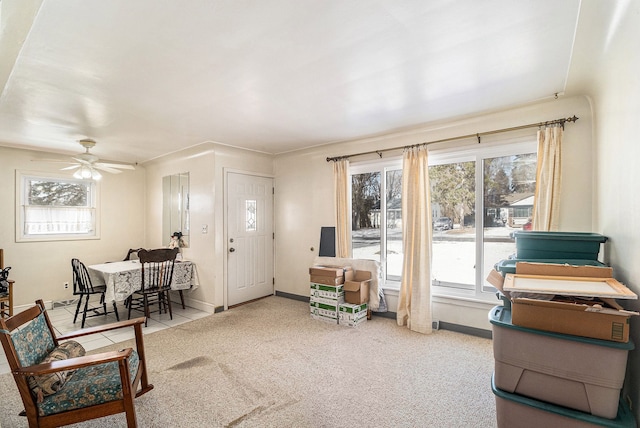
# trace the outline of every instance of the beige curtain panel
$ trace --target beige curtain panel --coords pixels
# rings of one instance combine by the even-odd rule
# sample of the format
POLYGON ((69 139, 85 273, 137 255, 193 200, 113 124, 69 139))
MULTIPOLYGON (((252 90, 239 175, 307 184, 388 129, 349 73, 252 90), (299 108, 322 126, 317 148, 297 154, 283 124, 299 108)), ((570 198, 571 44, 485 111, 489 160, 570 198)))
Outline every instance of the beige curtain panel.
POLYGON ((426 146, 420 146, 405 149, 403 159, 402 203, 403 251, 403 261, 402 278, 397 311, 397 323, 401 326, 406 326, 413 331, 428 334, 432 332, 431 293, 431 275, 430 268, 432 256, 431 251, 431 244, 432 238, 430 196, 428 170, 428 159, 426 146))
POLYGON ((340 258, 349 258, 351 254, 350 242, 351 244, 350 236, 351 216, 349 200, 349 174, 348 176, 349 163, 347 159, 343 159, 335 161, 333 166, 334 178, 334 189, 336 208, 336 256, 340 258))
POLYGON ((532 229, 539 231, 557 231, 559 223, 559 208, 561 185, 561 150, 563 131, 561 124, 538 130, 538 154, 536 180, 536 187, 533 210, 532 229))

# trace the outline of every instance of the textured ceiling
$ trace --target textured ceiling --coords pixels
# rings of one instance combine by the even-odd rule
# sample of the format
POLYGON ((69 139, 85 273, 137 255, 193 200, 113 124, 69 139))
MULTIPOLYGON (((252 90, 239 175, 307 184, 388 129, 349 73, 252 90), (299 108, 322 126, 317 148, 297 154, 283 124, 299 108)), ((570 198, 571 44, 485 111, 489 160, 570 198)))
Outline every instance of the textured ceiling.
POLYGON ((384 133, 437 121, 524 104, 562 94, 566 89, 580 7, 579 0, 458 0, 454 1, 416 0, 187 0, 3 0, 0 47, 4 46, 0 71, 0 145, 31 148, 71 154, 83 150, 76 141, 88 137, 99 141, 93 152, 109 160, 140 162, 209 140, 273 154, 321 144, 384 133))

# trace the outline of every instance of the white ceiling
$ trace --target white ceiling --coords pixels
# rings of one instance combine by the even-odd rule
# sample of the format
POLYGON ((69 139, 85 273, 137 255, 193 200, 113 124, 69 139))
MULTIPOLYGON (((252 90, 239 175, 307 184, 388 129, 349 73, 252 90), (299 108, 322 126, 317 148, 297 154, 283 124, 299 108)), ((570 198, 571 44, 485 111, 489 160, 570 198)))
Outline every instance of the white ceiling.
POLYGON ((362 137, 550 98, 566 89, 581 4, 579 0, 187 0, 2 0, 0 44, 4 71, 0 68, 0 145, 31 148, 64 153, 82 152, 77 140, 88 137, 99 141, 93 152, 106 159, 139 163, 207 140, 275 154, 316 145, 362 137))

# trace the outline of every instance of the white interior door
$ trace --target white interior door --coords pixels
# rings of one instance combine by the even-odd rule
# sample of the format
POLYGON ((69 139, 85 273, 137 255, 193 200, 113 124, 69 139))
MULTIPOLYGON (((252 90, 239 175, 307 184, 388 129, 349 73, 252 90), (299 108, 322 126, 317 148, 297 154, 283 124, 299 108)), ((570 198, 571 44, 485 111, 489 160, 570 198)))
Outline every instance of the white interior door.
POLYGON ((227 305, 231 306, 251 300, 273 294, 273 256, 273 179, 271 178, 228 172, 227 178, 227 305))

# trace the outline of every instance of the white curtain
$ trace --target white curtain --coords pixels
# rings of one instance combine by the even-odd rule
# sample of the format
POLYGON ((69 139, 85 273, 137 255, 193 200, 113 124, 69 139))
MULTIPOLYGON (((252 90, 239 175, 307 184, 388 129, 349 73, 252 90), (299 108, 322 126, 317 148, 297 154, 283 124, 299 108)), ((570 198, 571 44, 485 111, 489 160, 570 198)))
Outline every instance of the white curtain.
POLYGON ((87 233, 93 230, 93 226, 94 208, 36 206, 25 206, 24 233, 27 235, 70 233, 87 233))
POLYGON ((430 268, 432 256, 431 251, 432 232, 431 221, 430 193, 428 171, 428 159, 426 146, 419 146, 405 149, 403 157, 402 208, 403 263, 402 278, 397 311, 397 323, 414 331, 427 334, 432 332, 431 295, 431 275, 430 268))
POLYGON ((532 229, 539 231, 557 231, 559 222, 559 209, 561 185, 561 147, 563 132, 563 127, 560 125, 555 125, 538 130, 538 145, 536 183, 536 187, 533 211, 532 229))
POLYGON ((351 216, 349 200, 349 177, 348 173, 349 163, 347 159, 342 159, 334 162, 333 168, 334 176, 334 189, 336 208, 336 257, 343 258, 350 257, 351 253, 350 227, 351 221, 351 216))

